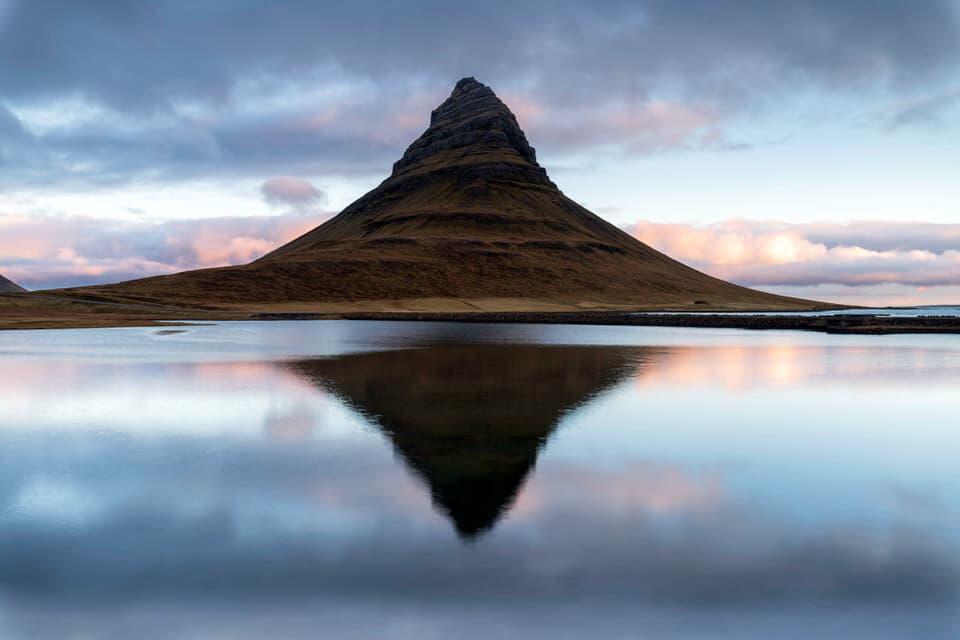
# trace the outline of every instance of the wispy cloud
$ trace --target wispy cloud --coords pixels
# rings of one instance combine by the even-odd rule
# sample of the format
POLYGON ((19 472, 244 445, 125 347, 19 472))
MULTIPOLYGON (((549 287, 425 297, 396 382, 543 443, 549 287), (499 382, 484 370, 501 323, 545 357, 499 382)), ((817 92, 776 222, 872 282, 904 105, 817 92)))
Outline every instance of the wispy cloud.
POLYGON ((666 150, 693 148, 721 148, 730 146, 722 129, 729 114, 705 104, 695 105, 676 101, 652 100, 640 105, 621 103, 598 107, 570 108, 555 110, 548 104, 521 96, 508 95, 503 96, 533 139, 542 140, 548 149, 560 151, 588 147, 616 147, 628 153, 648 153, 666 150))
POLYGON ((918 126, 936 127, 945 124, 948 115, 960 102, 960 88, 955 88, 918 100, 914 100, 899 106, 894 110, 887 123, 887 129, 891 131, 905 127, 918 126))

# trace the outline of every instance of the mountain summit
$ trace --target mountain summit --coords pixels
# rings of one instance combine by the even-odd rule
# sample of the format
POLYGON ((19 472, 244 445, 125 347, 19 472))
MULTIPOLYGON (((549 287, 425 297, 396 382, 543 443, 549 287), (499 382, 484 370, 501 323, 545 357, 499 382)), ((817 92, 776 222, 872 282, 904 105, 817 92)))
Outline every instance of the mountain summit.
MULTIPOLYGON (((399 161, 394 164, 393 175, 409 173, 424 165, 423 160, 444 152, 461 149, 456 155, 463 159, 465 150, 475 145, 491 151, 498 150, 508 154, 512 152, 528 163, 537 166, 535 151, 529 144, 514 115, 490 88, 471 77, 463 79, 457 83, 452 94, 442 105, 432 112, 430 126, 407 150, 399 161)), ((547 174, 540 170, 544 178, 547 174)))
POLYGON ((15 283, 4 277, 5 276, 0 275, 0 293, 12 293, 25 292, 26 290, 15 283))
MULTIPOLYGON (((536 160, 535 150, 528 142, 514 115, 490 88, 472 78, 465 78, 457 83, 451 96, 432 112, 429 128, 409 146, 387 179, 378 187, 348 207, 335 219, 266 256, 264 261, 310 253, 320 242, 357 240, 374 241, 385 238, 450 239, 455 238, 489 240, 495 237, 505 241, 545 239, 567 234, 575 230, 563 222, 564 215, 552 215, 549 197, 561 194, 536 160)), ((445 249, 457 251, 460 247, 447 243, 445 249)), ((486 247, 500 252, 510 247, 486 247)))
POLYGON ((514 114, 490 88, 471 77, 458 81, 449 98, 432 112, 428 129, 407 148, 386 180, 325 223, 249 265, 203 270, 79 290, 83 295, 157 302, 214 306, 325 310, 458 310, 645 309, 672 308, 811 309, 819 304, 760 292, 715 279, 667 257, 598 217, 563 194, 541 166, 514 114))

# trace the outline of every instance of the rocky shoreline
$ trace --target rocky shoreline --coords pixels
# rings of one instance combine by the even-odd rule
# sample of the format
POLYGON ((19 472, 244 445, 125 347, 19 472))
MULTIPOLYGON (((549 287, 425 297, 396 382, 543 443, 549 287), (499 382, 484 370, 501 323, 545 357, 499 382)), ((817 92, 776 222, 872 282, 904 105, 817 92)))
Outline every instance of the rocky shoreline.
POLYGON ((945 316, 904 317, 867 314, 823 316, 805 316, 795 315, 773 316, 744 313, 733 315, 702 313, 668 314, 621 312, 480 312, 458 313, 376 312, 326 314, 296 313, 265 313, 252 316, 251 320, 316 320, 329 319, 495 323, 573 324, 745 329, 752 330, 795 330, 842 334, 946 333, 951 334, 960 333, 960 317, 945 316))

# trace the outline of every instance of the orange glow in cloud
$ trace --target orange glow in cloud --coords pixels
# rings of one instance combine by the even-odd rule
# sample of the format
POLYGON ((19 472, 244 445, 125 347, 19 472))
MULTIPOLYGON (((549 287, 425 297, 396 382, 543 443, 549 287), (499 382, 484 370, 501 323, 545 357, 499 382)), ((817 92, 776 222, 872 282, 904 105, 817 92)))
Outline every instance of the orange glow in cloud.
MULTIPOLYGON (((794 224, 772 221, 731 220, 709 225, 696 225, 642 221, 627 227, 627 231, 645 243, 679 260, 720 278, 773 290, 777 287, 814 287, 824 285, 859 287, 906 286, 913 292, 943 291, 944 299, 928 299, 926 304, 959 302, 955 298, 960 282, 960 249, 944 240, 960 230, 960 225, 918 225, 921 231, 902 241, 905 223, 794 224)), ((859 299, 859 303, 890 304, 917 303, 905 298, 904 291, 873 291, 874 299, 859 299)), ((802 291, 788 291, 789 295, 803 295, 802 291)))
MULTIPOLYGON (((698 227, 689 225, 640 222, 629 227, 630 233, 639 239, 678 259, 723 267, 776 265, 824 260, 829 251, 825 245, 809 241, 800 234, 781 231, 756 231, 739 223, 730 223, 698 227)), ((856 258, 848 252, 847 257, 856 258)))
POLYGON ((828 359, 822 348, 780 345, 756 347, 730 346, 708 348, 672 348, 668 356, 657 362, 656 366, 643 369, 635 378, 636 385, 641 389, 664 388, 677 388, 699 386, 721 386, 733 389, 746 389, 752 386, 785 386, 824 372, 828 359))
POLYGON ((11 216, 0 217, 0 273, 32 289, 59 286, 64 282, 79 284, 120 280, 192 269, 242 264, 253 260, 322 223, 329 216, 308 211, 272 216, 221 218, 170 222, 158 224, 82 218, 11 216))

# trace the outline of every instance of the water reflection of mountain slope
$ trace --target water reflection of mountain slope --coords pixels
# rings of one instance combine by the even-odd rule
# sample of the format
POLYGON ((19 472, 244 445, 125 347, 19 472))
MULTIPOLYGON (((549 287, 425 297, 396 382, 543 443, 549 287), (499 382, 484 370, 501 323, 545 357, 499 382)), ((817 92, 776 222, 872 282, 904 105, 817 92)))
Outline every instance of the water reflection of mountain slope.
POLYGON ((428 484, 435 505, 449 516, 460 535, 469 539, 490 529, 513 500, 536 461, 538 452, 563 415, 635 373, 640 366, 659 352, 651 349, 597 346, 490 345, 442 345, 428 348, 356 354, 336 358, 289 363, 287 367, 333 393, 368 417, 381 428, 401 455, 428 484))

